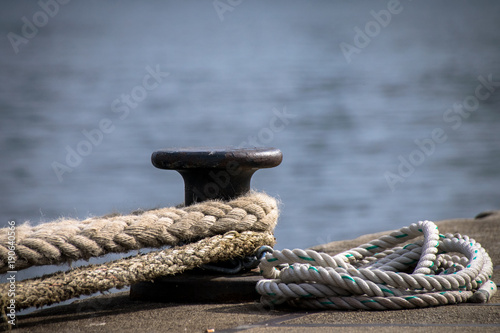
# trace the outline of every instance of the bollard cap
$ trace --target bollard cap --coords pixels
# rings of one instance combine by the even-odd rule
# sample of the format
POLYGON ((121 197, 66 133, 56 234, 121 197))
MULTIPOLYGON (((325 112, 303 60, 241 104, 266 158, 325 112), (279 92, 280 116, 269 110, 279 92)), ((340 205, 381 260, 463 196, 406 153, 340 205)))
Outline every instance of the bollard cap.
POLYGON ((198 169, 224 169, 231 163, 236 163, 241 169, 253 169, 270 168, 278 166, 282 161, 282 153, 279 149, 273 148, 243 148, 221 147, 191 147, 187 148, 170 148, 157 151, 152 154, 152 162, 155 167, 162 169, 175 170, 198 169))
POLYGON ((183 176, 185 187, 185 206, 211 199, 217 199, 228 200, 248 193, 250 189, 251 177, 258 169, 278 166, 282 161, 282 154, 280 150, 275 148, 243 148, 221 147, 192 147, 188 148, 171 148, 157 151, 152 154, 152 163, 157 168, 177 171, 183 176))

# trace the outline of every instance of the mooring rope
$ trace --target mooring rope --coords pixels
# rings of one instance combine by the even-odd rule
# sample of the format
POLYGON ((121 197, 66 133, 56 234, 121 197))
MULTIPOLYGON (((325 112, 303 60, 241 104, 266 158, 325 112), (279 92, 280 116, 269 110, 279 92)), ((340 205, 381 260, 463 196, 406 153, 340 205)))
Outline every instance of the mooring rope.
POLYGON ((467 236, 446 234, 440 234, 436 225, 428 220, 411 225, 360 246, 333 256, 309 250, 284 250, 266 254, 259 266, 265 279, 258 281, 257 290, 262 296, 261 303, 270 306, 287 302, 292 305, 306 308, 352 310, 358 309, 369 310, 383 310, 426 307, 464 302, 487 302, 497 290, 496 284, 491 281, 493 270, 492 260, 480 244, 467 236), (423 235, 424 239, 401 247, 394 246, 423 235))
MULTIPOLYGON (((100 256, 109 253, 125 252, 148 247, 156 248, 166 245, 173 246, 232 231, 272 232, 278 220, 278 207, 275 199, 263 193, 252 192, 228 202, 216 201, 208 201, 181 208, 163 208, 125 216, 94 217, 81 221, 69 219, 52 222, 33 227, 26 223, 16 228, 16 269, 20 270, 35 265, 59 264, 76 260, 100 256)), ((9 245, 8 228, 1 228, 0 233, 0 273, 5 273, 8 269, 9 245)))
MULTIPOLYGON (((76 268, 66 272, 60 272, 38 278, 15 282, 15 304, 17 310, 35 306, 49 305, 83 295, 90 295, 97 292, 107 291, 112 288, 120 288, 140 282, 152 280, 159 277, 183 272, 211 262, 216 262, 253 255, 258 248, 265 245, 272 246, 276 243, 272 233, 247 231, 241 233, 232 231, 222 235, 218 235, 203 239, 197 242, 118 260, 99 265, 93 265, 76 268)), ((8 298, 9 284, 0 284, 0 305, 3 312, 6 307, 12 301, 8 298)))
MULTIPOLYGON (((272 233, 278 218, 277 200, 264 194, 253 192, 228 202, 209 201, 182 208, 164 208, 126 216, 115 216, 92 218, 82 221, 62 220, 33 227, 25 224, 16 228, 16 271, 35 265, 58 264, 79 259, 85 259, 113 252, 125 252, 146 247, 175 246, 167 249, 114 261, 100 265, 92 265, 16 282, 15 303, 17 309, 47 305, 77 297, 183 272, 205 264, 253 255, 259 247, 276 243, 272 233)), ((423 221, 334 256, 309 250, 276 250, 263 256, 259 266, 265 279, 259 281, 256 287, 264 304, 272 306, 286 302, 299 307, 327 309, 348 309, 380 310, 423 307, 471 301, 476 302, 487 302, 498 288, 491 280, 493 272, 492 260, 480 244, 467 236, 446 234, 442 236, 433 222, 423 221), (396 246, 420 236, 424 238, 402 246, 396 246)), ((0 230, 0 272, 7 271, 9 245, 6 228, 0 230)), ((8 298, 9 283, 0 284, 0 305, 3 312, 12 299, 8 298)))

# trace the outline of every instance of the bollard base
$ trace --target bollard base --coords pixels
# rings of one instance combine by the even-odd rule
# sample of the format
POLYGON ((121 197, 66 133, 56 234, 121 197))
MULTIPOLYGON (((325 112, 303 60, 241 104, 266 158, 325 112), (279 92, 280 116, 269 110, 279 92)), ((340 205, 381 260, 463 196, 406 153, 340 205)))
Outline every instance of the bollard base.
POLYGON ((251 271, 246 273, 235 275, 212 275, 208 274, 204 271, 199 271, 187 272, 179 275, 162 277, 150 282, 142 282, 131 286, 130 293, 130 299, 143 301, 173 303, 228 303, 259 300, 260 296, 255 289, 256 283, 263 277, 256 271, 251 271))

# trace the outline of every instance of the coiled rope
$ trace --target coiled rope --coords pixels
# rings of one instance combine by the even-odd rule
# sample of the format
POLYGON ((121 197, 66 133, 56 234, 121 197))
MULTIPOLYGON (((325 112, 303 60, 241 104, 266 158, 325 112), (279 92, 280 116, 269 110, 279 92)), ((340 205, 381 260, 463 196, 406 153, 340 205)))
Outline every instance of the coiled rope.
MULTIPOLYGON (((111 253, 126 252, 147 247, 156 248, 167 245, 173 246, 232 231, 272 232, 278 220, 278 207, 275 199, 263 193, 252 192, 228 202, 216 201, 208 201, 181 208, 165 208, 147 211, 134 215, 103 217, 94 217, 82 221, 69 219, 52 222, 33 227, 26 223, 16 228, 16 269, 20 270, 35 265, 59 264, 81 259, 87 259, 111 253)), ((0 273, 6 273, 9 254, 8 229, 3 227, 0 231, 0 273)))
POLYGON ((487 302, 497 289, 496 285, 490 280, 493 272, 493 265, 489 256, 479 243, 469 237, 458 234, 440 234, 436 225, 428 220, 411 225, 360 246, 333 256, 309 250, 284 250, 266 254, 259 266, 265 279, 258 281, 257 290, 262 296, 261 303, 270 306, 287 302, 292 305, 306 308, 352 310, 358 309, 369 310, 382 310, 426 307, 464 302, 487 302), (424 239, 401 247, 394 246, 423 235, 424 239))

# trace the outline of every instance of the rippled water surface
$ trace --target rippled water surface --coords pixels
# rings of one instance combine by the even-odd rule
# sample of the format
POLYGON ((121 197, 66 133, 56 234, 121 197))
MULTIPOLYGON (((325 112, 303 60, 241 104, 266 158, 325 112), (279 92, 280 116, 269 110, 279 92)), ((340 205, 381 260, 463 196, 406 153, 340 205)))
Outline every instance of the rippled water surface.
POLYGON ((278 168, 256 172, 252 186, 281 199, 281 217, 276 231, 277 247, 304 247, 400 227, 419 220, 471 217, 484 210, 500 209, 500 4, 494 1, 460 2, 401 1, 387 17, 388 1, 344 2, 322 1, 246 1, 219 15, 211 1, 119 1, 74 1, 62 6, 35 32, 24 29, 31 36, 18 44, 9 41, 9 32, 22 37, 24 21, 42 20, 40 5, 33 1, 4 2, 0 4, 1 49, 0 64, 0 187, 0 226, 6 226, 9 219, 38 223, 62 217, 83 217, 177 204, 183 201, 183 182, 176 172, 155 169, 150 163, 150 154, 159 148, 199 146, 273 146, 281 149, 285 158, 278 168), (93 145, 85 135, 100 127, 102 135, 95 135, 93 145), (156 80, 143 81, 149 71, 162 72, 156 80), (80 149, 84 156, 68 158, 69 151, 80 149), (122 97, 133 94, 136 100, 122 97), (480 86, 483 80, 494 82, 480 86))

